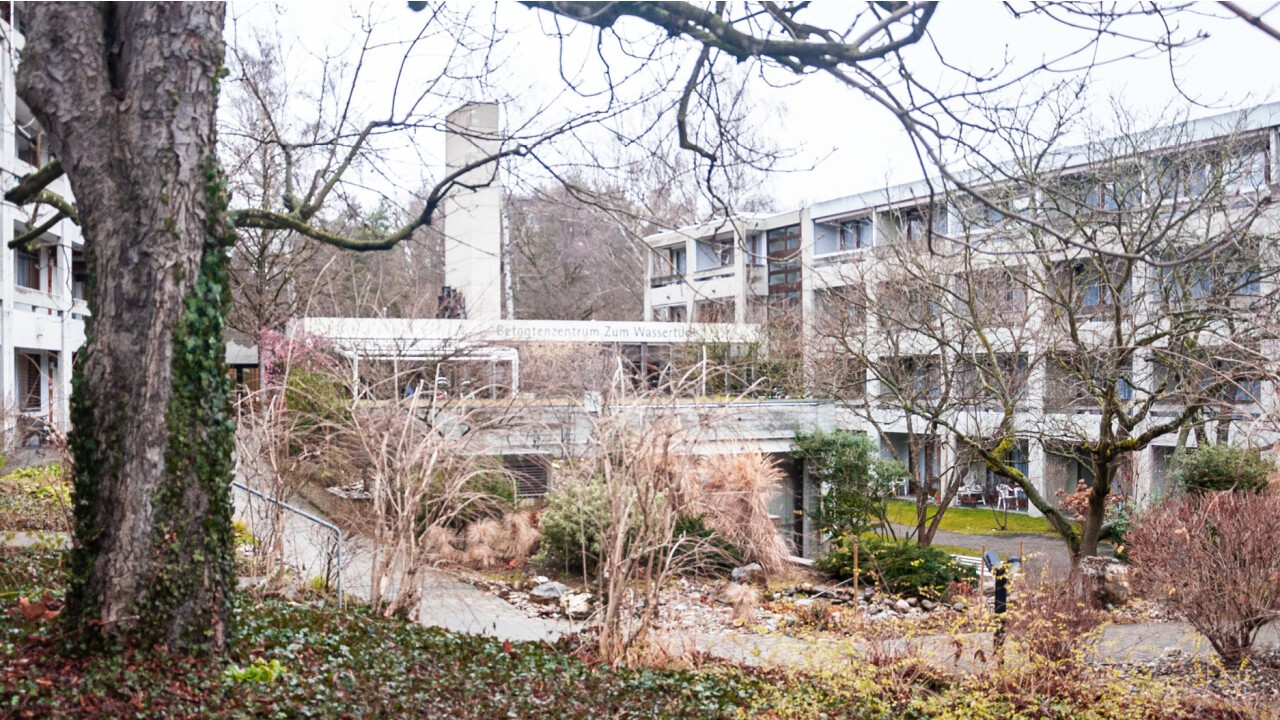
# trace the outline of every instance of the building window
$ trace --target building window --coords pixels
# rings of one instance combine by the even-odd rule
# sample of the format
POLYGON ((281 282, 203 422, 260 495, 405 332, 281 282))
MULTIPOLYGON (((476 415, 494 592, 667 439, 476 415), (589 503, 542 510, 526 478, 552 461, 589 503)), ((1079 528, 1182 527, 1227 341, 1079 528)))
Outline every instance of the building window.
POLYGON ((654 307, 654 320, 658 322, 687 322, 687 308, 684 304, 654 307))
POLYGON ((735 241, 731 238, 726 238, 718 241, 716 245, 716 254, 720 267, 728 267, 734 265, 735 253, 735 241))
MULTIPOLYGON (((1029 477, 1029 456, 1026 441, 1016 441, 1004 459, 1005 464, 1021 473, 1023 477, 1029 477)), ((1012 484, 1012 480, 996 472, 988 466, 986 481, 988 495, 994 498, 997 494, 996 487, 1001 484, 1012 484)), ((1022 501, 1019 497, 1019 506, 1022 501)))
POLYGON ((48 162, 45 135, 23 99, 18 98, 16 102, 15 135, 16 144, 15 153, 20 160, 32 166, 38 167, 48 162))
POLYGON ((870 248, 873 242, 872 229, 872 220, 868 218, 860 218, 855 220, 845 222, 840 224, 838 234, 837 250, 842 251, 870 248))
POLYGON ((15 248, 15 282, 18 286, 37 290, 41 290, 40 258, 38 252, 32 253, 15 248))
POLYGON ((855 332, 859 332, 865 328, 869 302, 862 286, 851 285, 815 291, 814 296, 817 326, 819 333, 831 336, 846 336, 855 332))
POLYGON ((798 295, 802 285, 802 276, 800 266, 800 249, 801 235, 800 226, 773 229, 767 232, 768 254, 768 292, 772 299, 782 299, 787 300, 798 295))
POLYGON ((1224 184, 1226 192, 1233 195, 1256 192, 1266 187, 1270 178, 1268 150, 1265 141, 1245 148, 1233 156, 1228 167, 1224 169, 1224 184))
POLYGON ((1124 299, 1129 296, 1128 281, 1122 274, 1122 268, 1117 266, 1103 267, 1090 262, 1071 265, 1071 272, 1075 286, 1074 290, 1076 305, 1081 313, 1088 315, 1101 313, 1115 306, 1117 298, 1124 299))
POLYGON ((77 300, 87 300, 87 283, 88 275, 86 258, 83 251, 78 249, 73 249, 72 254, 72 297, 77 300))
POLYGON ((684 244, 660 249, 655 253, 654 276, 651 282, 651 287, 658 287, 675 283, 682 280, 687 270, 687 252, 684 244))
POLYGON ((735 319, 735 302, 733 298, 697 301, 695 305, 696 321, 702 323, 732 323, 735 319))
POLYGON ((20 410, 24 412, 38 412, 42 411, 41 386, 42 373, 39 353, 15 352, 15 363, 16 399, 20 410))

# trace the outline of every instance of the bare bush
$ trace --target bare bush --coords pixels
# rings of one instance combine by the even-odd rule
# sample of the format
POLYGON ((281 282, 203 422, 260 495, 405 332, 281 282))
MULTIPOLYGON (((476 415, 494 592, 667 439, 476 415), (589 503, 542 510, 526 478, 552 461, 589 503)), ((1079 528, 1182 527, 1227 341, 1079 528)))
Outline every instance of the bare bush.
POLYGON ((783 572, 791 552, 775 526, 768 509, 769 500, 780 488, 785 475, 770 458, 758 451, 721 458, 707 464, 705 481, 700 489, 698 507, 706 513, 707 524, 722 538, 742 551, 745 561, 759 563, 770 575, 783 572))
POLYGON ((1129 537, 1129 555, 1134 567, 1134 585, 1151 600, 1162 602, 1202 633, 1229 667, 1239 667, 1247 658, 1260 628, 1280 617, 1280 536, 1275 531, 1275 519, 1280 516, 1280 494, 1274 487, 1264 492, 1221 492, 1179 496, 1140 516, 1129 537))
POLYGON ((1026 653, 1029 665, 1044 664, 1058 672, 1069 666, 1073 668, 1081 663, 1086 646, 1096 635, 1103 619, 1090 594, 1081 591, 1079 581, 1052 582, 1043 577, 1024 579, 1015 586, 1013 593, 1017 603, 1006 617, 1008 637, 1026 653))
POLYGON ((503 557, 519 562, 523 562, 533 555, 537 548, 541 537, 531 513, 525 512, 515 512, 507 515, 502 521, 502 533, 497 540, 495 548, 503 557))
MULTIPOLYGON (((498 519, 506 508, 493 491, 506 480, 501 466, 486 450, 484 434, 507 416, 503 407, 469 408, 461 404, 424 398, 429 393, 417 393, 393 402, 364 403, 351 401, 342 421, 331 428, 331 453, 338 462, 360 475, 367 504, 359 530, 371 541, 371 604, 385 615, 414 614, 421 599, 422 578, 428 567, 440 562, 460 560, 488 568, 500 558, 496 548, 503 531, 498 519), (465 552, 458 554, 456 528, 467 522, 465 552)), ((360 396, 353 390, 347 397, 360 396)))
POLYGON ((659 590, 676 571, 680 554, 674 541, 678 511, 672 493, 691 458, 685 445, 688 438, 680 423, 637 417, 648 409, 643 405, 619 405, 616 411, 602 416, 595 429, 596 442, 587 467, 604 482, 605 509, 599 534, 599 564, 595 579, 597 593, 603 601, 598 640, 599 654, 608 662, 620 662, 643 648, 655 617, 659 590))

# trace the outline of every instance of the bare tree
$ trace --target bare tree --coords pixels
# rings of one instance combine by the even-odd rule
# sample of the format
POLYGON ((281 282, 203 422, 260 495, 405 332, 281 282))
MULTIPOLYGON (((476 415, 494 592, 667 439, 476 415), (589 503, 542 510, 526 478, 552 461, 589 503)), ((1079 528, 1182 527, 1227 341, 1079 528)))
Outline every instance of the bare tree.
POLYGON ((939 253, 924 253, 922 240, 890 235, 868 262, 831 292, 852 294, 855 301, 836 302, 844 322, 825 334, 865 369, 880 394, 858 399, 872 423, 895 418, 920 423, 927 438, 939 432, 954 438, 961 472, 975 459, 1017 486, 1065 539, 1073 559, 1096 554, 1099 541, 1108 535, 1107 510, 1114 493, 1137 494, 1129 481, 1137 455, 1164 437, 1249 441, 1276 421, 1261 401, 1262 382, 1274 376, 1265 349, 1276 330, 1275 258, 1261 214, 1269 199, 1258 137, 1236 131, 1205 144, 1184 123, 1154 131, 1135 129, 1089 144, 1065 161, 1047 162, 1050 152, 1025 155, 986 174, 982 198, 958 192, 946 208, 922 202, 895 212, 943 219, 930 234, 939 253), (1048 462, 1073 462, 1090 488, 1083 527, 1078 530, 1055 505, 1051 490, 1027 476, 1027 441, 1037 444, 1048 462), (867 330, 850 333, 850 315, 867 330))
MULTIPOLYGON (((553 188, 527 197, 511 197, 507 208, 508 228, 512 250, 516 316, 521 318, 583 320, 592 319, 639 320, 643 309, 643 278, 634 269, 643 266, 644 256, 631 231, 594 205, 585 203, 562 188, 553 188)), ((609 199, 601 197, 595 202, 602 203, 609 199)))

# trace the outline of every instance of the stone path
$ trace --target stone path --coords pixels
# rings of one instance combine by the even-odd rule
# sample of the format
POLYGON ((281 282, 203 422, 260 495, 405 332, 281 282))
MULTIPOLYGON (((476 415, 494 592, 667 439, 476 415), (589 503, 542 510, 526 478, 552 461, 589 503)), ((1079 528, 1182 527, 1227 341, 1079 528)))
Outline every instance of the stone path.
MULTIPOLYGON (((992 633, 973 633, 961 635, 939 635, 871 642, 865 640, 801 639, 783 635, 707 635, 695 637, 694 642, 698 649, 724 659, 750 665, 772 665, 808 669, 830 670, 871 653, 894 654, 908 652, 943 667, 954 667, 965 672, 983 669, 992 659, 992 633)), ((1089 656, 1096 663, 1144 663, 1158 659, 1171 649, 1179 650, 1185 655, 1207 659, 1215 654, 1207 640, 1185 623, 1144 623, 1140 624, 1106 626, 1089 656)), ((1280 626, 1273 624, 1259 634, 1258 647, 1280 644, 1280 626)))

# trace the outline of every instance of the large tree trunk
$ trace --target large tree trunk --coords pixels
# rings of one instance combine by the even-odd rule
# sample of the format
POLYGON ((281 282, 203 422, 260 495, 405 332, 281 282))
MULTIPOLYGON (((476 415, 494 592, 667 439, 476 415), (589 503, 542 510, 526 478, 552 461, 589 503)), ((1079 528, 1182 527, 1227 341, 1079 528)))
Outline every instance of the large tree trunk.
POLYGON ((1078 564, 1083 558, 1097 555, 1107 511, 1107 506, 1115 474, 1115 459, 1105 459, 1095 455, 1093 465, 1094 483, 1088 498, 1089 502, 1083 526, 1078 550, 1073 558, 1073 563, 1078 564))
POLYGON ((221 646, 226 631, 228 587, 232 581, 229 482, 233 430, 221 337, 227 297, 225 201, 215 163, 215 116, 217 85, 223 59, 223 5, 208 3, 33 3, 26 6, 29 28, 18 74, 18 90, 48 132, 75 194, 88 260, 91 312, 87 346, 78 360, 72 400, 75 536, 66 618, 90 638, 167 645, 171 650, 221 646))

